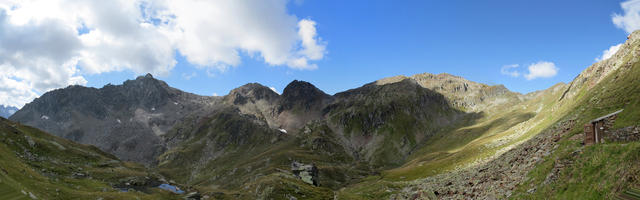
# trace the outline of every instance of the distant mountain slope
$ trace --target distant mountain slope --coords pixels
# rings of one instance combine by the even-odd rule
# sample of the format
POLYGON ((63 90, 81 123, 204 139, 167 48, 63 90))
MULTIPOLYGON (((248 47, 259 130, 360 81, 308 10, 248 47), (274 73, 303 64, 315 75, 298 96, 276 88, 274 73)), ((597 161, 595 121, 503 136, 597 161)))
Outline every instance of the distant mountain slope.
POLYGON ((97 149, 92 146, 78 144, 68 140, 54 136, 31 127, 25 126, 0 117, 0 198, 5 199, 136 199, 174 199, 179 197, 154 187, 160 183, 158 176, 149 172, 142 166, 138 164, 122 162, 113 156, 97 149), (145 192, 121 192, 129 188, 145 192))
MULTIPOLYGON (((421 74, 390 77, 330 96, 308 82, 296 80, 287 85, 281 95, 258 83, 246 84, 221 97, 204 97, 180 91, 148 75, 127 81, 120 85, 108 85, 99 89, 74 86, 49 92, 25 106, 10 118, 81 143, 94 145, 124 160, 140 162, 156 168, 162 175, 209 195, 224 198, 272 198, 307 197, 330 198, 335 195, 344 198, 402 197, 401 188, 422 188, 432 183, 419 181, 432 176, 444 176, 464 169, 471 178, 494 171, 475 173, 475 167, 507 162, 506 157, 522 151, 522 146, 534 146, 540 133, 568 120, 575 122, 620 107, 636 106, 637 99, 634 92, 638 81, 633 65, 638 59, 636 36, 632 35, 628 43, 612 58, 593 65, 568 84, 557 84, 545 90, 524 94, 512 92, 501 85, 490 86, 448 74, 421 74), (317 170, 313 186, 300 179, 292 169, 294 163, 312 164, 317 170)), ((623 112, 620 123, 631 124, 640 119, 636 112, 623 112)), ((522 171, 508 172, 519 179, 535 166, 523 160, 522 171)), ((505 170, 501 167, 488 167, 492 170, 505 170)), ((563 144, 554 141, 546 146, 563 144)), ((468 180, 452 177, 452 181, 468 180)), ((500 192, 514 192, 512 188, 500 192)), ((580 129, 573 127, 571 134, 580 129)))
POLYGON ((567 114, 559 116, 559 120, 575 120, 576 124, 571 129, 570 135, 580 139, 573 141, 570 137, 564 138, 556 151, 547 157, 528 174, 530 178, 518 187, 514 197, 519 198, 594 199, 615 199, 617 195, 630 187, 640 187, 640 141, 616 142, 609 142, 605 144, 588 146, 582 146, 583 125, 596 118, 620 109, 625 109, 617 117, 613 128, 621 131, 630 130, 625 134, 634 134, 633 129, 640 126, 640 84, 640 31, 636 31, 629 35, 628 39, 611 58, 598 62, 586 69, 572 81, 571 86, 564 90, 564 95, 555 106, 557 110, 567 114))
POLYGON ((11 106, 0 105, 0 117, 8 118, 9 117, 13 114, 19 110, 18 108, 11 106))
POLYGON ((463 112, 451 107, 450 103, 443 95, 421 86, 414 80, 406 79, 398 82, 381 85, 373 83, 367 84, 361 87, 336 94, 334 102, 325 108, 327 122, 345 147, 352 150, 356 158, 370 162, 375 167, 381 167, 385 168, 402 164, 410 153, 418 146, 441 130, 459 123, 464 118, 468 116, 463 112))
MULTIPOLYGON (((635 135, 640 124, 640 47, 640 30, 631 34, 615 55, 608 59, 594 64, 583 71, 570 84, 558 84, 546 90, 525 95, 532 99, 517 106, 525 110, 535 107, 538 112, 533 118, 514 126, 515 132, 489 140, 482 146, 487 147, 493 143, 518 144, 505 149, 506 154, 490 153, 494 157, 487 162, 476 162, 472 160, 462 163, 470 163, 471 168, 462 168, 441 172, 434 176, 409 182, 398 181, 391 178, 384 178, 389 181, 365 182, 351 187, 343 192, 344 196, 361 197, 352 191, 369 192, 384 197, 395 199, 437 198, 448 199, 476 198, 481 199, 489 198, 534 199, 614 199, 626 189, 640 186, 640 141, 621 141, 587 146, 583 145, 583 125, 596 118, 620 109, 625 109, 617 117, 613 129, 635 135), (375 192, 392 185, 398 187, 398 192, 375 192), (519 144, 517 136, 526 138, 519 144), (535 139, 525 139, 531 136, 535 139)), ((386 177, 411 170, 416 175, 416 167, 414 163, 387 173, 386 177)), ((469 148, 471 144, 483 144, 482 140, 476 139, 464 148, 469 148)))
MULTIPOLYGON (((406 81, 380 86, 371 84, 333 96, 328 95, 309 83, 301 81, 293 81, 285 89, 281 96, 258 84, 248 84, 232 91, 224 99, 225 103, 206 116, 186 118, 163 136, 170 149, 159 158, 159 168, 163 174, 174 179, 203 188, 218 188, 212 191, 233 191, 244 193, 239 188, 256 187, 256 182, 270 185, 280 181, 306 189, 299 192, 306 194, 328 194, 327 188, 337 189, 381 168, 387 168, 400 164, 416 145, 426 140, 441 128, 455 123, 456 117, 464 117, 463 113, 449 107, 446 99, 438 94, 420 86, 414 81, 406 81), (287 172, 294 161, 304 163, 313 163, 319 168, 319 184, 324 188, 306 188, 306 184, 287 177, 292 176, 291 172, 287 172), (408 125, 417 125, 413 128, 403 128, 408 125), (370 117, 369 112, 378 113, 370 117)), ((269 187, 257 187, 249 195, 262 196, 272 198, 283 198, 284 193, 263 191, 269 187)), ((288 190, 287 187, 273 190, 288 190)))
POLYGON ((409 77, 403 76, 395 76, 382 79, 375 82, 376 85, 381 85, 398 82, 407 79, 415 80, 420 85, 443 95, 450 101, 453 107, 469 112, 476 112, 494 110, 501 107, 505 104, 515 104, 520 103, 527 99, 525 95, 510 91, 502 85, 491 86, 467 80, 461 77, 445 73, 439 74, 421 73, 409 77))
POLYGON ((204 97, 184 92, 170 87, 165 83, 154 78, 149 74, 125 82, 121 85, 107 85, 100 89, 77 86, 73 86, 48 92, 26 105, 13 115, 10 119, 45 130, 56 135, 82 143, 94 145, 107 152, 111 153, 124 160, 133 161, 149 164, 155 163, 156 159, 166 148, 159 137, 165 133, 177 122, 187 115, 197 113, 215 104, 220 98, 212 97, 204 97))
MULTIPOLYGON (((493 116, 495 108, 502 108, 526 100, 524 96, 507 90, 503 87, 480 84, 446 74, 436 75, 422 74, 408 78, 404 77, 385 79, 334 95, 328 95, 310 83, 296 80, 286 86, 281 96, 263 85, 252 83, 236 88, 224 97, 204 97, 183 92, 173 88, 149 75, 125 82, 121 85, 108 85, 99 89, 74 86, 49 92, 23 107, 11 119, 41 128, 63 137, 86 144, 92 144, 123 159, 157 166, 162 174, 180 182, 211 192, 235 193, 239 188, 256 187, 255 182, 270 183, 282 181, 302 187, 306 184, 289 178, 292 172, 285 172, 293 162, 315 163, 319 170, 321 188, 307 188, 307 194, 328 194, 328 189, 337 189, 358 181, 366 175, 402 165, 435 137, 462 126, 470 125, 480 118, 493 116)), ((281 197, 282 193, 262 191, 265 187, 259 187, 246 198, 258 196, 281 197)))

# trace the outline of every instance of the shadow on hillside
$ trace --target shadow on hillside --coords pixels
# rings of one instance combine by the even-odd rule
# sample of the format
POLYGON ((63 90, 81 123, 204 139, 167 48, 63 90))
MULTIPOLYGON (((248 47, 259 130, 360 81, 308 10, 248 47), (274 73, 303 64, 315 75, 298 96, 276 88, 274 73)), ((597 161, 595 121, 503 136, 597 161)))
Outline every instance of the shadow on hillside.
POLYGON ((411 157, 402 167, 391 170, 391 177, 406 177, 412 179, 425 177, 431 175, 431 170, 438 170, 444 168, 456 160, 463 160, 465 157, 474 156, 466 153, 463 155, 451 151, 456 151, 477 139, 491 134, 503 132, 516 125, 535 117, 535 114, 531 112, 523 113, 510 113, 502 117, 484 122, 480 120, 484 117, 484 113, 469 113, 468 119, 449 130, 444 130, 428 140, 421 146, 413 152, 411 157), (475 125, 478 123, 485 123, 482 125, 475 125))

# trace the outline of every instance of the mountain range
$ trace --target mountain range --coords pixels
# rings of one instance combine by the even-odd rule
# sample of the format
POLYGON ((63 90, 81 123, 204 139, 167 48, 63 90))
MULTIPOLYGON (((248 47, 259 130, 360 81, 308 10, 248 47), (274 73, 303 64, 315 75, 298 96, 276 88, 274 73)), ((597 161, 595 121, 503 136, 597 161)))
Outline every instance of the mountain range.
POLYGON ((11 106, 0 105, 0 117, 8 118, 9 117, 13 114, 19 110, 18 108, 11 106))
POLYGON ((173 194, 154 188, 161 184, 172 184, 203 197, 218 199, 425 199, 580 198, 612 198, 629 188, 640 185, 640 143, 634 141, 588 146, 582 146, 582 125, 599 116, 624 108, 613 127, 622 130, 632 130, 640 124, 640 54, 640 32, 634 32, 616 54, 587 68, 568 84, 560 83, 545 90, 524 94, 510 91, 502 85, 486 85, 448 74, 421 74, 389 77, 332 95, 327 94, 309 82, 294 80, 280 94, 258 83, 250 83, 232 90, 225 96, 201 96, 176 89, 148 74, 118 85, 109 85, 99 88, 72 86, 47 92, 2 121, 4 140, 0 150, 16 162, 1 162, 3 185, 19 196, 18 191, 36 196, 52 197, 61 193, 74 197, 94 196, 115 198, 119 195, 131 195, 146 198, 174 198, 173 194), (34 179, 48 180, 52 185, 41 185, 23 180, 25 170, 34 179), (113 193, 113 188, 133 189, 140 192, 113 193), (61 178, 67 184, 61 189, 54 189, 61 178), (86 164, 74 158, 90 159, 86 164), (6 169, 24 169, 22 173, 6 169), (82 184, 96 184, 90 188, 82 184))

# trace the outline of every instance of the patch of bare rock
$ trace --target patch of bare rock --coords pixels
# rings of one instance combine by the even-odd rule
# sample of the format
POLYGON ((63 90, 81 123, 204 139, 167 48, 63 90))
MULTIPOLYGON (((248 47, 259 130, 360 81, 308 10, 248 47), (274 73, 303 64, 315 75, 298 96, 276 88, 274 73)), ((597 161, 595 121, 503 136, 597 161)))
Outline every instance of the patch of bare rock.
POLYGON ((474 167, 438 175, 419 180, 414 181, 404 188, 402 192, 391 196, 391 199, 503 199, 510 196, 519 184, 525 181, 527 173, 534 168, 537 163, 541 162, 543 158, 551 154, 557 147, 557 143, 570 129, 574 125, 575 121, 564 121, 530 139, 519 146, 484 164, 474 167))

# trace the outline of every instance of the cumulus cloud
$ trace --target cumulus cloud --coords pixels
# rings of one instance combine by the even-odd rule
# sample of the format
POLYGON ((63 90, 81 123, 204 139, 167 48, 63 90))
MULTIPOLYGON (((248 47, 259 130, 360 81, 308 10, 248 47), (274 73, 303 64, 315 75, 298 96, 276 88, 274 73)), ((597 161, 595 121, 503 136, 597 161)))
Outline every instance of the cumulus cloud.
POLYGON ((640 0, 628 0, 620 4, 622 9, 624 13, 622 14, 614 13, 612 17, 612 21, 617 27, 622 29, 629 33, 634 31, 640 29, 640 0))
POLYGON ((0 90, 0 104, 7 104, 19 107, 44 91, 72 84, 87 84, 84 75, 126 70, 141 74, 149 72, 161 76, 168 75, 176 63, 174 56, 177 51, 189 62, 201 68, 222 70, 239 65, 243 54, 273 66, 286 66, 296 69, 314 69, 318 66, 312 62, 323 59, 326 52, 326 43, 318 37, 315 20, 299 19, 287 12, 287 0, 237 1, 215 1, 125 0, 103 1, 36 0, 28 1, 8 0, 0 2, 0 68, 5 73, 0 76, 0 84, 5 83, 0 90), (13 98, 15 94, 21 94, 21 98, 13 98), (8 87, 10 81, 14 87, 8 87))
POLYGON ((523 76, 528 80, 532 80, 538 78, 548 78, 552 77, 556 75, 558 70, 560 70, 551 62, 542 61, 535 63, 528 66, 528 73, 523 76))
POLYGON ((77 48, 82 44, 75 35, 75 30, 63 25, 57 20, 28 21, 20 25, 11 24, 7 11, 0 7, 0 45, 0 81, 0 104, 21 107, 27 102, 38 96, 38 92, 44 92, 48 90, 73 84, 86 84, 86 80, 78 74, 78 70, 75 65, 76 59, 69 59, 78 54, 77 48))
POLYGON ((501 68, 501 74, 510 76, 515 77, 519 77, 520 75, 520 73, 518 71, 514 70, 520 66, 517 64, 513 64, 511 65, 506 65, 501 68))
POLYGON ((603 51, 602 55, 596 58, 595 59, 596 62, 600 61, 605 60, 611 57, 618 51, 622 44, 623 43, 612 46, 608 49, 603 51))
POLYGON ((31 88, 29 82, 23 81, 18 81, 7 75, 3 73, 0 76, 0 102, 6 105, 17 107, 21 106, 26 102, 30 101, 38 96, 31 88))
POLYGON ((179 51, 186 57, 189 62, 202 66, 212 66, 224 69, 225 67, 237 65, 241 59, 240 55, 244 53, 262 58, 268 65, 285 65, 298 69, 313 69, 317 67, 307 61, 321 60, 324 54, 324 43, 316 38, 315 22, 308 19, 299 20, 294 16, 286 13, 287 0, 242 1, 199 1, 195 0, 179 1, 166 1, 154 2, 157 3, 149 6, 151 19, 155 19, 162 22, 160 26, 162 30, 168 33, 179 51))

